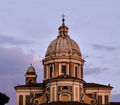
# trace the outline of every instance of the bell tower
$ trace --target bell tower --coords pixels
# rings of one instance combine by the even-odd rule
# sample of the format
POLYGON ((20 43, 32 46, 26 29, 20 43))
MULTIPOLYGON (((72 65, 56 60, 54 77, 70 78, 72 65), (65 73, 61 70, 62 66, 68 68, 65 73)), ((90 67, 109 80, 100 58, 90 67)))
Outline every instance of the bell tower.
POLYGON ((28 68, 25 76, 26 78, 26 85, 31 84, 35 84, 37 80, 35 79, 37 79, 37 75, 36 74, 35 69, 32 65, 32 63, 29 68, 28 68))

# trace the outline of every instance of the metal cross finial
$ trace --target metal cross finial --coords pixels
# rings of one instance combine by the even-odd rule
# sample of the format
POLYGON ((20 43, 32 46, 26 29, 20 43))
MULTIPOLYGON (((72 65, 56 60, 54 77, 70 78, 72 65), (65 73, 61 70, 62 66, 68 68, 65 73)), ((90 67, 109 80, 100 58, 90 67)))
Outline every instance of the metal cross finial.
POLYGON ((65 16, 63 13, 62 17, 64 18, 65 16))
POLYGON ((63 20, 63 26, 64 24, 65 18, 64 20, 65 15, 63 13, 62 18, 63 16, 62 22, 63 20))

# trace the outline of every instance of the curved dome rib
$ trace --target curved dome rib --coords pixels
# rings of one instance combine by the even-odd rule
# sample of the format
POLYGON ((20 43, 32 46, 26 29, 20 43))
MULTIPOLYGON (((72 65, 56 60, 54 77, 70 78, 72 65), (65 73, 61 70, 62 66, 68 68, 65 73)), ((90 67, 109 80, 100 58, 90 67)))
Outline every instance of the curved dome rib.
POLYGON ((66 53, 68 57, 68 53, 70 55, 75 55, 81 57, 81 54, 80 49, 77 43, 69 37, 68 32, 68 28, 69 27, 65 26, 65 24, 61 24, 63 25, 58 28, 59 32, 59 34, 57 38, 51 42, 47 49, 46 56, 48 56, 55 55, 53 56, 59 55, 59 56, 63 54, 64 56, 66 53))

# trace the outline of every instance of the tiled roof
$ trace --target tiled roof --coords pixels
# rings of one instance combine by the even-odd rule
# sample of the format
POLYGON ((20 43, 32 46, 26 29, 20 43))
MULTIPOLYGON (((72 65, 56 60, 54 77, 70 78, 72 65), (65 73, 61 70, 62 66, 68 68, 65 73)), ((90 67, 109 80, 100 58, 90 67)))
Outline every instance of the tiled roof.
POLYGON ((15 90, 16 88, 20 88, 33 87, 39 87, 43 88, 44 86, 45 81, 46 82, 48 82, 52 80, 63 79, 71 79, 78 80, 82 82, 83 82, 86 84, 84 84, 85 88, 92 88, 90 87, 95 88, 99 87, 110 88, 114 88, 112 86, 100 84, 96 83, 85 83, 85 82, 84 80, 73 77, 66 75, 60 75, 62 76, 55 77, 51 79, 45 80, 44 83, 39 83, 34 84, 22 85, 15 86, 15 90))
POLYGON ((99 84, 95 83, 85 83, 85 85, 84 85, 86 88, 91 87, 103 87, 110 88, 114 88, 108 85, 99 84))
POLYGON ((77 102, 54 102, 50 103, 40 104, 41 105, 89 105, 89 104, 77 102))
POLYGON ((34 84, 22 85, 15 86, 15 90, 16 88, 20 88, 31 87, 43 87, 43 83, 38 83, 34 84))

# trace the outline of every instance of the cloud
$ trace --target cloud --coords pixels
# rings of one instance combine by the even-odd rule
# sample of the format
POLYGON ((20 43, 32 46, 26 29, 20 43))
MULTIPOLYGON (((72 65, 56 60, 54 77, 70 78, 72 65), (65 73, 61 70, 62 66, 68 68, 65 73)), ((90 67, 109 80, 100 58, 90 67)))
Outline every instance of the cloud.
POLYGON ((40 61, 40 58, 35 56, 33 53, 25 53, 22 49, 18 48, 6 48, 0 47, 0 84, 1 82, 0 88, 0 92, 6 93, 10 98, 10 102, 9 105, 15 105, 16 103, 16 93, 14 89, 14 85, 15 86, 18 84, 25 84, 25 75, 26 71, 31 63, 32 63, 36 70, 36 74, 37 72, 39 83, 43 78, 43 76, 42 65, 40 61))
POLYGON ((106 67, 100 68, 102 67, 93 67, 90 65, 86 65, 84 69, 84 75, 89 75, 93 74, 93 75, 101 73, 103 71, 108 70, 108 68, 106 67))
POLYGON ((98 50, 102 51, 100 50, 108 51, 112 51, 116 50, 116 48, 112 46, 108 46, 104 45, 93 44, 92 47, 97 50, 98 50))
POLYGON ((29 44, 30 42, 26 40, 18 40, 13 37, 4 35, 0 35, 0 44, 5 44, 16 45, 29 44))
POLYGON ((117 95, 111 95, 111 102, 120 102, 120 94, 115 94, 117 95))
POLYGON ((32 63, 32 61, 34 58, 35 57, 31 54, 26 54, 21 50, 23 49, 17 48, 5 48, 1 47, 0 50, 0 60, 1 58, 0 62, 0 66, 1 68, 0 72, 1 70, 2 75, 6 74, 7 71, 9 74, 15 74, 16 72, 19 73, 21 72, 21 69, 25 68, 27 63, 27 65, 31 63, 32 63))

